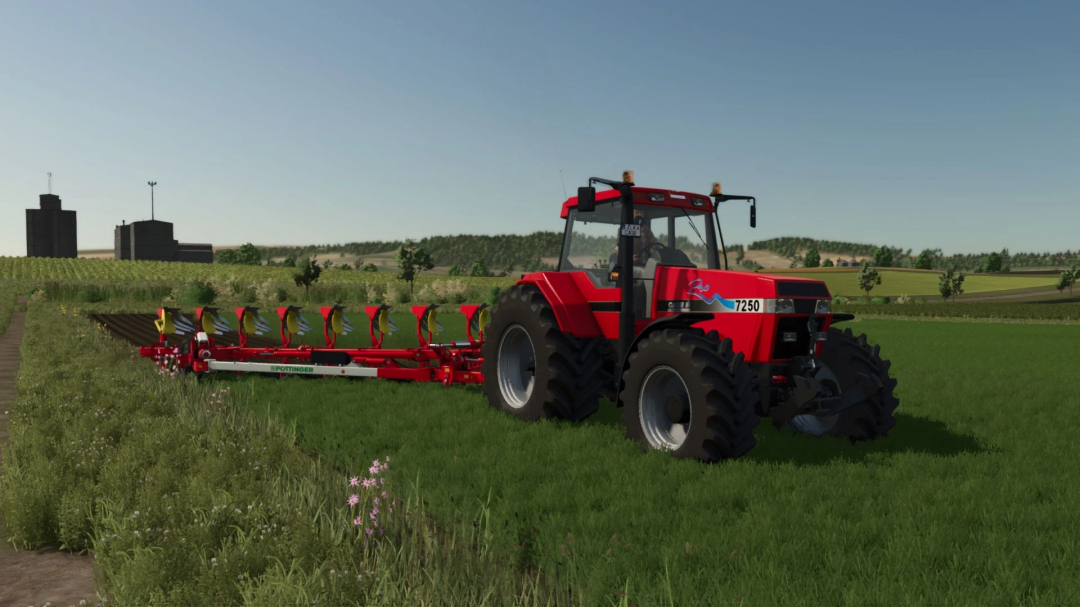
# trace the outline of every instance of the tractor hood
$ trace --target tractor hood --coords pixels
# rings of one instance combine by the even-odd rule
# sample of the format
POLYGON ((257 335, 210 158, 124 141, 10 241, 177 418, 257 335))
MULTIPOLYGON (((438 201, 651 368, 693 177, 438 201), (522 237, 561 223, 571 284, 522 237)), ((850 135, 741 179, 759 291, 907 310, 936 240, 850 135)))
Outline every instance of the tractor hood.
POLYGON ((777 299, 803 300, 796 302, 794 313, 810 314, 813 310, 812 301, 831 299, 831 294, 823 281, 787 276, 717 270, 705 270, 689 268, 663 267, 657 272, 655 290, 658 312, 704 311, 722 313, 777 313, 776 304, 777 299))
MULTIPOLYGON (((712 319, 698 325, 706 331, 716 330, 722 338, 731 338, 735 350, 744 353, 748 362, 759 363, 787 360, 810 351, 811 335, 807 320, 818 308, 819 300, 831 300, 831 293, 822 281, 777 275, 688 268, 660 267, 655 277, 654 302, 657 316, 687 312, 707 312, 715 315, 712 319)), ((819 330, 825 331, 831 323, 831 316, 826 315, 819 330)))

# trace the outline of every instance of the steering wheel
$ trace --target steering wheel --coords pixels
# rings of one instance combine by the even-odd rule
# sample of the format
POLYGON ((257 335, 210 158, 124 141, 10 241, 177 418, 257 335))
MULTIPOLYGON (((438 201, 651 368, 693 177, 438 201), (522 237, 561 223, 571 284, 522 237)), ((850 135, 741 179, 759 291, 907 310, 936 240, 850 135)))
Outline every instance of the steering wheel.
POLYGON ((658 241, 656 241, 646 245, 640 249, 638 253, 639 261, 643 261, 649 257, 647 253, 651 248, 656 247, 666 249, 667 246, 658 241))

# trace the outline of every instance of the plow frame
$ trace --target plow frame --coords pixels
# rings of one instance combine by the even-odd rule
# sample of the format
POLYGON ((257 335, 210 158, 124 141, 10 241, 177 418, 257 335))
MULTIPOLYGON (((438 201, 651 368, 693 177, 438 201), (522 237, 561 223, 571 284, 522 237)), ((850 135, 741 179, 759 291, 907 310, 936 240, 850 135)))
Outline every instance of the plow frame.
POLYGON ((402 381, 437 382, 448 385, 483 384, 481 345, 488 314, 486 305, 461 306, 461 312, 466 314, 468 340, 434 344, 431 337, 442 330, 436 319, 436 305, 414 306, 411 311, 417 319, 418 347, 393 349, 382 348, 385 336, 397 330, 389 316, 390 305, 368 306, 369 332, 373 346, 366 348, 335 348, 338 337, 354 330, 344 314, 345 305, 326 306, 319 308, 324 321, 325 348, 292 344, 292 338, 312 331, 303 318, 300 306, 283 306, 276 309, 281 325, 282 346, 251 347, 247 344, 251 335, 269 333, 269 326, 259 314, 259 307, 247 306, 236 309, 240 346, 218 345, 211 335, 231 330, 216 308, 198 308, 194 325, 176 308, 160 308, 155 324, 159 332, 158 344, 140 347, 140 356, 153 360, 162 366, 202 375, 206 373, 225 372, 307 376, 370 377, 402 381), (176 345, 169 345, 170 335, 186 336, 189 332, 196 334, 176 345))

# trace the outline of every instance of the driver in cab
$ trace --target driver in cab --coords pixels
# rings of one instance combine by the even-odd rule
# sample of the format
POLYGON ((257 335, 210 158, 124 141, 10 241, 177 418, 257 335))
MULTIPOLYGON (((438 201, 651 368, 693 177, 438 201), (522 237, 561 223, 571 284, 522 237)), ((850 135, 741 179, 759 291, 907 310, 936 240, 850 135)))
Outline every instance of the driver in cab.
MULTIPOLYGON (((644 268, 651 253, 648 247, 659 242, 651 230, 645 218, 644 210, 636 207, 633 212, 634 223, 641 226, 641 238, 633 238, 633 263, 636 269, 644 268)), ((618 263, 618 244, 616 244, 615 253, 611 256, 610 260, 613 265, 618 263)), ((616 231, 617 240, 620 232, 616 231)), ((634 273, 639 274, 640 270, 634 273)))

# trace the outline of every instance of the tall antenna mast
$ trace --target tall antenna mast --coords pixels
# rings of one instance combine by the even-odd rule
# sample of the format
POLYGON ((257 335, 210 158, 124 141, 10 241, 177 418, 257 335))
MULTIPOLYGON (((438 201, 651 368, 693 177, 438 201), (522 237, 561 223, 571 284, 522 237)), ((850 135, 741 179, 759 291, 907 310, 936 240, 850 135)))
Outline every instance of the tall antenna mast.
POLYGON ((49 172, 47 173, 48 177, 48 192, 51 196, 51 180, 52 174, 53 173, 49 172))
POLYGON ((157 181, 149 181, 147 182, 151 189, 152 214, 152 222, 154 219, 154 201, 153 188, 157 185, 157 181))

